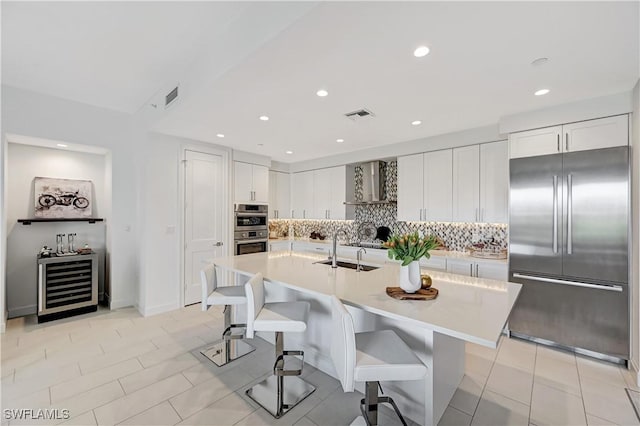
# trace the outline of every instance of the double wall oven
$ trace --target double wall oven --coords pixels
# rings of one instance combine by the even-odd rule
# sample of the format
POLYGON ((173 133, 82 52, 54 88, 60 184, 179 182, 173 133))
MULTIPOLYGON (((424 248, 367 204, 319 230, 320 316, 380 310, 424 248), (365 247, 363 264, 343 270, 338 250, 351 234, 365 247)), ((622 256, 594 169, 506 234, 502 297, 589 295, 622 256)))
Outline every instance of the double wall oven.
POLYGON ((234 255, 240 255, 267 251, 268 237, 268 205, 241 204, 237 204, 234 217, 234 255))

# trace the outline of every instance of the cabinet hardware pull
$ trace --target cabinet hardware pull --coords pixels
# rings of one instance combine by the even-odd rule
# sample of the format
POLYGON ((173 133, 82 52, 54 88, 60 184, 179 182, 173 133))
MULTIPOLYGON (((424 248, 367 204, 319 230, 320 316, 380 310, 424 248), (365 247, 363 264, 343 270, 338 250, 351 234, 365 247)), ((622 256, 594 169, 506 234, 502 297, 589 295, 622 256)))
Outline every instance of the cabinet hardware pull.
POLYGON ((567 254, 572 254, 572 175, 568 173, 567 180, 568 191, 567 210, 567 254))
POLYGON ((621 292, 623 291, 623 287, 616 285, 599 285, 579 282, 562 280, 555 279, 528 275, 518 273, 514 273, 513 276, 515 278, 520 278, 535 281, 558 284, 566 285, 589 288, 611 291, 621 292))
POLYGON ((565 135, 566 136, 565 141, 565 151, 569 152, 569 147, 568 145, 569 137, 567 132, 565 135))
POLYGON ((560 152, 560 136, 561 135, 557 134, 557 152, 560 152))
POLYGON ((556 174, 553 177, 553 252, 556 253, 558 252, 558 178, 556 174))
POLYGON ((476 275, 474 276, 479 277, 479 264, 476 264, 476 275))
POLYGON ((473 276, 473 264, 470 264, 470 276, 474 277, 473 276))

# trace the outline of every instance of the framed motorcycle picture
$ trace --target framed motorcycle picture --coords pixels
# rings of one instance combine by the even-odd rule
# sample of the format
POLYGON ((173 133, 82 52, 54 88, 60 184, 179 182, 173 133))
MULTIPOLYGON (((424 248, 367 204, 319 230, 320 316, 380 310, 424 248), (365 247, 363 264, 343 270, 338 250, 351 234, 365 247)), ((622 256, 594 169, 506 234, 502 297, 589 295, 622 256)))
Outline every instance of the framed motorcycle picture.
POLYGON ((35 217, 42 218, 86 218, 92 216, 92 182, 88 180, 79 180, 43 177, 34 177, 34 184, 35 206, 35 217))

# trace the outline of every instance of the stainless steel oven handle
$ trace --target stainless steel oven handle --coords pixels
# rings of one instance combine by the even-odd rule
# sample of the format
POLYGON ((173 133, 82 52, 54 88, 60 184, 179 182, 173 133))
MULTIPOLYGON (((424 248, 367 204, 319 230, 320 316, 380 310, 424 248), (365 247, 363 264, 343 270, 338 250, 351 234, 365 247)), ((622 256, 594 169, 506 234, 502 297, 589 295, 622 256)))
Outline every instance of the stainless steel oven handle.
POLYGON ((550 283, 565 285, 588 288, 610 291, 623 292, 623 286, 613 285, 600 285, 584 283, 580 282, 570 281, 548 278, 528 275, 518 273, 514 273, 513 276, 515 278, 521 278, 529 280, 550 283))
POLYGON ((553 253, 558 253, 558 176, 554 174, 553 179, 553 238, 553 253))
POLYGON ((254 213, 248 212, 237 212, 235 213, 236 217, 267 217, 268 213, 264 212, 259 212, 254 213))

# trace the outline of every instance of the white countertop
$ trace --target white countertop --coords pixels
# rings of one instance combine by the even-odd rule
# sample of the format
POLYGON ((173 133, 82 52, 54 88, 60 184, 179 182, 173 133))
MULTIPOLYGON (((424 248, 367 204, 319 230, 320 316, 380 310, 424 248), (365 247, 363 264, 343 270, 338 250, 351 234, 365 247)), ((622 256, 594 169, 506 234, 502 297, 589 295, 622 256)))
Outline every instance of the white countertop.
POLYGON ((345 303, 376 314, 410 323, 415 326, 427 328, 463 340, 494 348, 511 311, 521 288, 520 284, 461 276, 442 272, 428 271, 433 280, 433 286, 439 290, 439 297, 430 301, 402 301, 391 298, 385 292, 385 287, 398 285, 399 265, 393 264, 379 265, 380 269, 367 272, 358 272, 345 268, 332 269, 329 265, 314 264, 319 260, 327 260, 325 255, 283 252, 261 253, 216 258, 211 261, 222 268, 247 275, 252 275, 261 272, 267 280, 301 292, 317 295, 336 295, 345 303))

